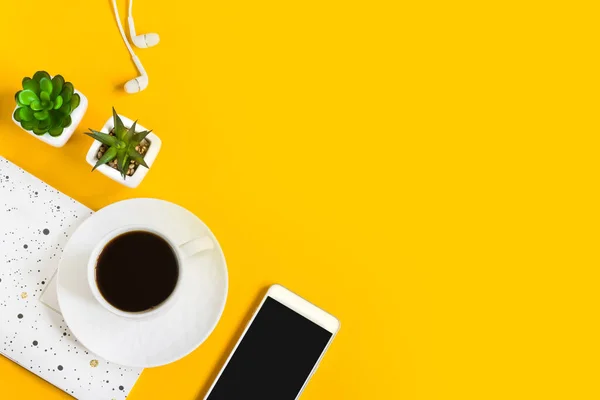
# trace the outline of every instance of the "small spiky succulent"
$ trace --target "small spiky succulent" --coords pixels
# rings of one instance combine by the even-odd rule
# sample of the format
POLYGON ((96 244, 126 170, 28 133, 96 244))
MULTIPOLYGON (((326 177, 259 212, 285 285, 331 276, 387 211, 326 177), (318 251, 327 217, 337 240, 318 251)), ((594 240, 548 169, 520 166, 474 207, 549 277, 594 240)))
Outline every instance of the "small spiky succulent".
POLYGON ((135 132, 137 121, 134 122, 131 127, 126 128, 113 106, 113 119, 114 123, 113 136, 109 134, 92 130, 85 134, 104 144, 108 148, 98 160, 92 170, 93 171, 100 166, 108 163, 116 159, 117 161, 117 168, 125 180, 130 164, 133 161, 147 168, 149 168, 143 157, 136 149, 151 131, 135 132))
POLYGON ((52 136, 60 136, 67 127, 72 124, 71 113, 80 105, 80 96, 74 92, 73 84, 65 81, 61 75, 56 75, 53 79, 46 71, 39 71, 34 74, 33 78, 25 77, 22 82, 23 89, 15 94, 15 99, 18 106, 13 115, 14 119, 19 122, 24 129, 32 131, 37 135, 48 133, 52 136))

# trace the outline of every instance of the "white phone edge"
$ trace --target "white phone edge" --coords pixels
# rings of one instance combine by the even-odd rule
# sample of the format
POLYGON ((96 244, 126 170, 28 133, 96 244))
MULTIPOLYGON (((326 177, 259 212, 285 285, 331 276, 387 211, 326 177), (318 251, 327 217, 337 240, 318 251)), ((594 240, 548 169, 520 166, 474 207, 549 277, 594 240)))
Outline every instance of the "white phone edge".
POLYGON ((324 355, 328 349, 340 328, 341 324, 337 318, 304 299, 286 288, 278 284, 275 284, 270 287, 260 303, 228 357, 206 394, 203 400, 207 400, 209 396, 237 349, 267 298, 271 297, 301 315, 333 334, 332 335, 320 356, 296 397, 298 399, 309 381, 317 369, 324 355))

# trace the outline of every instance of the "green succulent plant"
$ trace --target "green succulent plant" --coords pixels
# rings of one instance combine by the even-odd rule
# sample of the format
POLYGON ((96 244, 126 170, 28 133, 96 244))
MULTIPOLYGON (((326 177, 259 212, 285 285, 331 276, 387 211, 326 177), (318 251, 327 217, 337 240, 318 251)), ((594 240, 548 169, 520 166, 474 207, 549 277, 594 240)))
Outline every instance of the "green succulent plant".
POLYGON ((146 137, 151 131, 147 131, 135 132, 137 121, 134 122, 131 127, 126 128, 113 106, 114 136, 106 133, 100 132, 90 129, 90 132, 85 134, 97 140, 108 147, 106 152, 99 158, 92 171, 102 165, 117 159, 117 167, 124 179, 127 177, 128 166, 132 160, 147 168, 148 168, 143 156, 135 149, 146 137))
POLYGON ((72 123, 71 114, 80 104, 80 96, 74 92, 73 84, 65 81, 61 75, 57 75, 52 78, 46 71, 39 71, 34 74, 33 78, 25 77, 22 82, 23 89, 15 94, 15 99, 18 107, 13 114, 14 119, 19 122, 24 129, 32 131, 37 135, 48 133, 52 136, 60 136, 65 128, 69 127, 72 123))

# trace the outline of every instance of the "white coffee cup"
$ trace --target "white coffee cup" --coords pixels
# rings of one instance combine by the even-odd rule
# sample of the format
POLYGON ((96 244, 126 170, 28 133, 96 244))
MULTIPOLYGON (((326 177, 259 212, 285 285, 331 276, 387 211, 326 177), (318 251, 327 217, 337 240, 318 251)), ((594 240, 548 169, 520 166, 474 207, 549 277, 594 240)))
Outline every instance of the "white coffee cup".
POLYGON ((92 252, 88 262, 87 271, 89 286, 94 297, 104 308, 118 316, 137 319, 142 318, 147 318, 167 311, 176 300, 181 290, 181 285, 185 275, 185 260, 190 257, 202 252, 213 249, 215 246, 213 239, 208 236, 202 236, 185 241, 177 246, 175 241, 163 233, 158 231, 153 228, 141 225, 127 226, 115 230, 106 235, 96 246, 92 252), (135 231, 140 231, 152 233, 166 241, 173 251, 176 257, 179 271, 178 278, 174 289, 167 299, 158 305, 148 310, 137 312, 129 312, 118 309, 109 303, 102 295, 98 286, 96 276, 96 269, 99 257, 107 245, 114 239, 126 233, 135 231))

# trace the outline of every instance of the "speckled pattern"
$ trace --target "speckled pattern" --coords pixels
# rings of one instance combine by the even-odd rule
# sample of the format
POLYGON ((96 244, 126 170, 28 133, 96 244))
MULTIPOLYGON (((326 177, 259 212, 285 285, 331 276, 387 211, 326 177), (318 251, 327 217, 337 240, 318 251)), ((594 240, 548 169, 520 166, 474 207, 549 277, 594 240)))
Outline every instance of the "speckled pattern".
POLYGON ((125 399, 141 373, 143 369, 123 367, 109 363, 90 353, 72 336, 61 315, 40 301, 41 295, 56 271, 62 250, 69 237, 81 222, 91 215, 92 211, 44 183, 0 156, 0 353, 78 399, 125 399))

